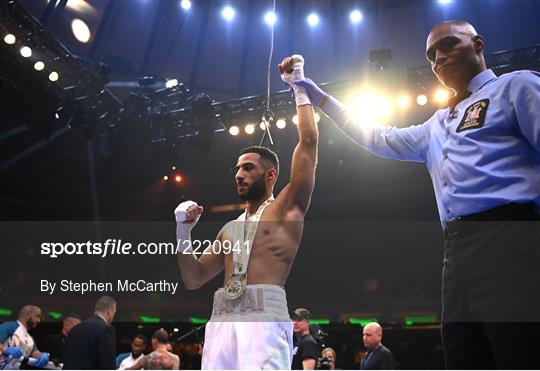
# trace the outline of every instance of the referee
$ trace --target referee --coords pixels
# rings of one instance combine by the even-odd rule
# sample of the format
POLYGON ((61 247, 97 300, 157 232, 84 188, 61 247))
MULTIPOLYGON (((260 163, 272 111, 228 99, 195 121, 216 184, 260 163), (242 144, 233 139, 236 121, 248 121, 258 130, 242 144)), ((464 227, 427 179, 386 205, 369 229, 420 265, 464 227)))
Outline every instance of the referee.
POLYGON ((312 104, 319 106, 349 138, 369 151, 382 157, 425 163, 431 175, 444 232, 445 244, 442 296, 442 335, 447 367, 451 369, 519 369, 540 368, 540 307, 538 289, 540 281, 540 226, 538 214, 540 202, 540 74, 532 71, 517 71, 497 77, 486 65, 483 54, 484 40, 468 22, 452 20, 436 24, 427 38, 426 55, 439 82, 456 92, 447 108, 439 110, 423 124, 404 128, 377 125, 363 126, 353 121, 343 104, 325 93, 309 79, 295 82, 307 88, 312 104))

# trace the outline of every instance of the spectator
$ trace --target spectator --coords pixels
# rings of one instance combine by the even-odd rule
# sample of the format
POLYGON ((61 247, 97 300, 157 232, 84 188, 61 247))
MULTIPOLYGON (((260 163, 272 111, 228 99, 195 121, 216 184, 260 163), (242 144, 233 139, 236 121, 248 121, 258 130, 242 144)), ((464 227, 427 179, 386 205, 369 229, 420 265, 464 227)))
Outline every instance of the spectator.
POLYGON ((64 369, 115 369, 116 341, 115 330, 111 324, 116 313, 116 303, 114 299, 107 296, 103 296, 96 302, 94 315, 83 321, 77 326, 73 328, 68 337, 66 347, 64 369))
POLYGON ((21 310, 17 321, 9 321, 0 325, 0 343, 2 344, 4 357, 0 362, 0 369, 5 368, 19 367, 18 360, 22 355, 26 358, 35 358, 36 362, 33 365, 39 368, 46 366, 49 360, 49 354, 45 352, 40 352, 36 346, 33 338, 28 331, 36 327, 40 324, 42 317, 42 313, 39 307, 32 305, 26 305, 21 310))
POLYGON ((293 327, 295 338, 295 346, 293 352, 293 356, 292 369, 299 370, 311 370, 315 369, 316 362, 318 358, 319 350, 319 346, 309 332, 309 323, 310 313, 307 309, 299 308, 292 313, 293 327))
POLYGON ((70 314, 63 320, 62 331, 59 333, 51 335, 45 338, 41 347, 44 350, 50 353, 50 358, 57 361, 63 362, 65 353, 65 347, 68 335, 73 327, 81 323, 81 319, 78 315, 70 314))
POLYGON ((131 353, 122 354, 117 357, 118 369, 127 369, 131 367, 144 357, 144 352, 148 344, 148 340, 145 336, 141 334, 137 334, 133 339, 131 345, 131 349, 132 349, 131 353), (120 356, 122 356, 125 355, 119 363, 118 361, 120 356))
POLYGON ((394 369, 394 361, 392 353, 389 349, 382 344, 382 328, 377 322, 372 322, 363 327, 363 339, 364 345, 368 351, 366 356, 361 362, 360 369, 377 370, 387 370, 394 369))
POLYGON ((155 350, 151 353, 145 356, 128 369, 135 370, 141 369, 150 370, 161 370, 165 369, 174 370, 178 370, 180 366, 180 360, 178 356, 168 351, 167 349, 169 338, 168 332, 163 329, 158 329, 152 336, 152 344, 155 344, 155 350))
POLYGON ((318 369, 331 370, 335 370, 336 354, 333 348, 329 347, 325 347, 321 352, 321 356, 319 360, 319 362, 318 369))

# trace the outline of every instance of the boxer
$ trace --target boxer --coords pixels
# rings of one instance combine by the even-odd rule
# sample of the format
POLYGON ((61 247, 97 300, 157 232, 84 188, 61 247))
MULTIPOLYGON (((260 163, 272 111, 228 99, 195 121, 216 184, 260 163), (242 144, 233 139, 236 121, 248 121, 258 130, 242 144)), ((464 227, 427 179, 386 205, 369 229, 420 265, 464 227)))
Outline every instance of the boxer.
POLYGON ((279 160, 274 152, 264 147, 249 147, 242 150, 237 162, 235 179, 239 198, 246 202, 246 210, 237 220, 227 223, 218 234, 213 247, 208 247, 204 254, 196 255, 192 249, 190 232, 201 216, 204 208, 191 201, 180 204, 175 211, 179 251, 178 258, 182 280, 187 289, 197 289, 224 270, 224 286, 215 292, 212 315, 206 327, 202 364, 202 369, 290 369, 292 356, 292 324, 288 311, 284 286, 298 248, 303 230, 303 221, 309 206, 314 187, 318 141, 318 129, 314 120, 314 112, 304 87, 297 86, 293 82, 304 78, 302 56, 295 55, 284 59, 279 66, 282 79, 293 88, 297 108, 299 141, 293 153, 290 181, 274 199, 273 192, 279 172, 279 160))

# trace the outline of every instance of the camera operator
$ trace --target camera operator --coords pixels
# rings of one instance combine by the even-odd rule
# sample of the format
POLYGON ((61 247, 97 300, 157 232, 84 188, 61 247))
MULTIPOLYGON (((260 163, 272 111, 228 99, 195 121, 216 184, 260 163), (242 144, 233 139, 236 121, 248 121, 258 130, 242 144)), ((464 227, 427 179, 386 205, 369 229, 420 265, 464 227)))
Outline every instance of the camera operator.
POLYGON ((324 370, 335 370, 336 354, 334 350, 330 347, 326 347, 322 349, 317 369, 324 370))
POLYGON ((319 346, 309 332, 309 323, 310 313, 307 309, 299 308, 292 313, 291 318, 293 321, 293 328, 295 336, 295 346, 293 352, 292 370, 314 370, 315 368, 319 352, 319 346))

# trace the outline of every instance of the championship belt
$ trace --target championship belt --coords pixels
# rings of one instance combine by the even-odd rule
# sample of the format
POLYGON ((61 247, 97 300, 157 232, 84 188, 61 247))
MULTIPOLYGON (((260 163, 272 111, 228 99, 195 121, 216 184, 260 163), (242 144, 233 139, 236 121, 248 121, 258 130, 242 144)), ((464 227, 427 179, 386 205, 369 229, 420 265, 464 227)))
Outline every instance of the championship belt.
POLYGON ((226 299, 233 300, 242 296, 245 290, 247 283, 247 271, 251 250, 260 218, 264 210, 270 203, 274 201, 274 197, 270 196, 264 203, 260 205, 253 219, 246 223, 246 211, 237 219, 234 232, 234 244, 239 244, 239 249, 232 249, 233 258, 234 273, 228 282, 224 285, 224 295, 226 299))
POLYGON ((233 300, 238 298, 244 293, 247 282, 247 274, 234 274, 225 286, 225 297, 230 300, 233 300))

